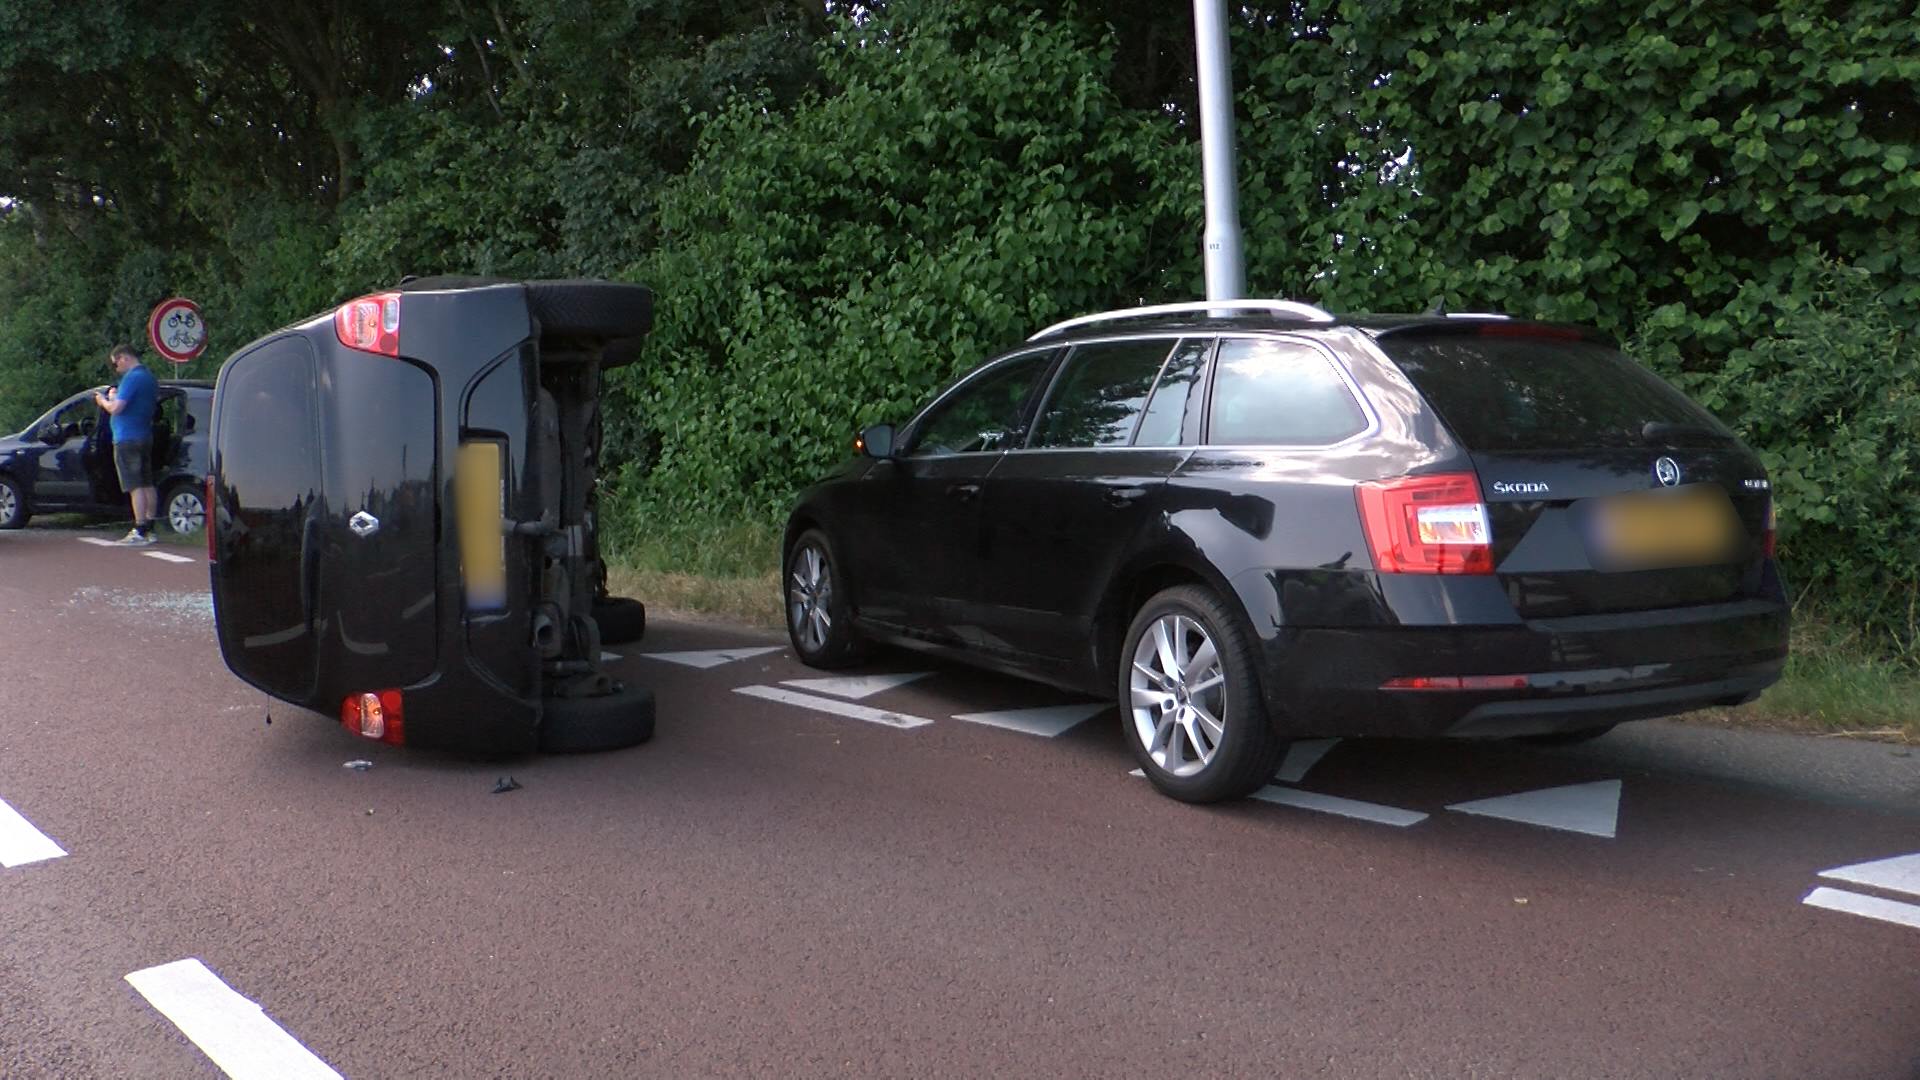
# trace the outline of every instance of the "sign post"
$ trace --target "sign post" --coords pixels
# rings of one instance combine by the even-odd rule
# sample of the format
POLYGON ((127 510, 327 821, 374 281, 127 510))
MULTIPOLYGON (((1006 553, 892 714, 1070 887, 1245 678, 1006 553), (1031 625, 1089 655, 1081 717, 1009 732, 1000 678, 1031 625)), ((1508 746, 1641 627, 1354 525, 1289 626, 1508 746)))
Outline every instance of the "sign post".
POLYGON ((155 308, 150 317, 148 328, 149 340, 156 351, 175 364, 185 364, 198 357, 204 350, 207 343, 207 328, 198 305, 192 300, 176 297, 163 302, 155 308))

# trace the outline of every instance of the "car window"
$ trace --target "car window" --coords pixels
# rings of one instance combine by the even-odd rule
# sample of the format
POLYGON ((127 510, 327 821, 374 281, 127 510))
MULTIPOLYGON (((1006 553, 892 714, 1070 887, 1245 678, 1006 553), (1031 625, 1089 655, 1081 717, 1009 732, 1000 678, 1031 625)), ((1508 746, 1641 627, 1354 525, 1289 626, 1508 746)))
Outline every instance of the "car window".
POLYGON ((1003 451, 1018 442, 1022 407, 1056 351, 1050 349, 1020 355, 1001 362, 973 376, 933 407, 918 425, 908 456, 933 456, 958 453, 1003 451))
POLYGON ((89 395, 73 401, 60 408, 52 418, 52 422, 59 425, 64 437, 71 438, 91 433, 100 414, 100 409, 89 395))
POLYGON ((1208 441, 1217 445, 1326 445, 1339 442, 1366 429, 1367 417, 1326 354, 1304 343, 1266 338, 1227 338, 1222 341, 1215 367, 1208 441))
POLYGON ((1578 449, 1599 446, 1645 446, 1650 427, 1666 436, 1711 445, 1730 443, 1735 437, 1711 415, 1619 350, 1594 342, 1520 334, 1510 330, 1494 336, 1460 334, 1388 335, 1379 342, 1466 448, 1481 450, 1578 449))
POLYGON ((1165 365, 1134 438, 1134 445, 1162 447, 1197 441, 1201 412, 1201 387, 1206 357, 1212 343, 1210 339, 1192 338, 1182 340, 1165 365))
POLYGON ((1091 343, 1075 347, 1067 359, 1035 423, 1030 447, 1091 447, 1128 445, 1173 342, 1167 337, 1091 343))

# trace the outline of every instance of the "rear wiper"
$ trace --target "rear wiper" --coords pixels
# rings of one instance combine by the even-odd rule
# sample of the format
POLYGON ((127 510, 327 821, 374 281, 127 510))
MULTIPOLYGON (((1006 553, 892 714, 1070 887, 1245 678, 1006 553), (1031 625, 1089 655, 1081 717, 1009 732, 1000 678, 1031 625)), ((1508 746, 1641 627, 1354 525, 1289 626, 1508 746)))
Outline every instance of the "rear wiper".
POLYGON ((1725 432, 1703 424, 1680 422, 1647 421, 1640 429, 1641 438, 1647 442, 1665 442, 1675 438, 1688 436, 1709 438, 1718 441, 1727 441, 1729 437, 1725 432))

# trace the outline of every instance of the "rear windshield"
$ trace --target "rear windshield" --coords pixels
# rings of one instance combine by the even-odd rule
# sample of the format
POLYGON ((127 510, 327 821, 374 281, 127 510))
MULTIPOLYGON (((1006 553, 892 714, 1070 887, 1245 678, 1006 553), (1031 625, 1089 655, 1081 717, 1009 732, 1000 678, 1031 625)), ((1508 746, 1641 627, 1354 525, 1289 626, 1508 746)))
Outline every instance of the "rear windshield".
POLYGON ((1719 445, 1735 440, 1732 433, 1702 408, 1617 349, 1599 343, 1547 337, 1450 334, 1384 336, 1378 341, 1466 448, 1476 450, 1561 450, 1602 446, 1719 445))

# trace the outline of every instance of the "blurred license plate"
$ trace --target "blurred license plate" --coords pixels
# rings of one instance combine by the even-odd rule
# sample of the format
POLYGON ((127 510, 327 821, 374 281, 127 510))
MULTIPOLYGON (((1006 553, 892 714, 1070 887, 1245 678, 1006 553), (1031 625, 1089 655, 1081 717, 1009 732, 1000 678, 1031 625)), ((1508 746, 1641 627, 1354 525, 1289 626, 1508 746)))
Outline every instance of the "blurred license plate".
POLYGON ((1731 561, 1736 553, 1741 532, 1739 521, 1725 492, 1715 485, 1696 485, 1670 490, 1609 497, 1598 502, 1594 540, 1598 561, 1611 565, 1643 568, 1702 565, 1731 561))
POLYGON ((503 445, 488 440, 461 444, 456 461, 454 483, 462 574, 467 608, 473 611, 496 611, 506 607, 503 522, 503 445))

